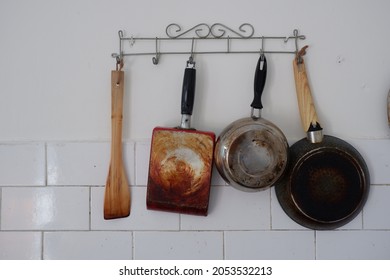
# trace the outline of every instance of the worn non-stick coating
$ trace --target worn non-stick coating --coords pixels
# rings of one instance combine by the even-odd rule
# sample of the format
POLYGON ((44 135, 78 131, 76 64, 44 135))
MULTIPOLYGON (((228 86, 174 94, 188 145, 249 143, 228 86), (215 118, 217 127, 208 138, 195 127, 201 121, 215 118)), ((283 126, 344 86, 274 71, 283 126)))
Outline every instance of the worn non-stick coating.
POLYGON ((184 73, 181 103, 181 111, 182 117, 180 127, 158 127, 154 128, 152 137, 147 188, 146 203, 148 209, 174 212, 186 214, 201 215, 207 216, 208 211, 210 188, 210 184, 212 172, 215 135, 213 132, 201 131, 191 128, 190 121, 194 104, 196 71, 194 63, 188 63, 184 73))
POLYGON ((296 222, 308 228, 315 229, 333 229, 346 224, 358 215, 365 203, 369 192, 369 173, 365 161, 357 150, 347 142, 333 136, 325 135, 321 143, 311 143, 306 137, 297 142, 290 147, 290 161, 283 177, 275 186, 276 195, 283 210, 296 222))
POLYGON ((293 63, 298 103, 302 123, 308 134, 307 138, 302 139, 294 144, 290 148, 289 162, 284 176, 279 180, 275 186, 276 195, 281 206, 287 215, 297 223, 308 228, 321 230, 334 229, 344 225, 357 216, 362 209, 367 199, 370 185, 369 171, 363 157, 353 146, 341 139, 327 135, 323 136, 322 129, 319 124, 307 78, 305 65, 302 57, 297 57, 293 63))

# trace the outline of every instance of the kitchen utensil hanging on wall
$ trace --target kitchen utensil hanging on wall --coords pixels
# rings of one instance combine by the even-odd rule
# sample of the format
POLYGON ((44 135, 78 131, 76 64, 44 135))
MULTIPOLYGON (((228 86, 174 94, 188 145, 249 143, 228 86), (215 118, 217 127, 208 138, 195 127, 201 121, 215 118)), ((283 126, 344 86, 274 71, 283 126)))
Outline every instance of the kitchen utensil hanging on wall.
POLYGON ((104 205, 104 219, 112 219, 126 217, 130 215, 130 192, 127 178, 123 162, 122 149, 122 131, 123 109, 124 83, 123 61, 121 59, 117 59, 117 68, 111 72, 111 129, 112 133, 111 138, 111 155, 108 175, 105 188, 104 205))
POLYGON ((293 65, 298 103, 303 128, 307 131, 307 138, 303 138, 290 147, 290 160, 284 176, 275 186, 276 195, 281 206, 287 215, 299 224, 305 227, 317 230, 325 230, 334 229, 344 225, 357 216, 363 207, 368 196, 370 184, 369 171, 363 158, 356 149, 346 142, 338 138, 323 134, 315 109, 309 85, 304 61, 302 57, 305 53, 304 47, 294 60, 293 65))
POLYGON ((222 131, 217 140, 214 157, 217 169, 226 182, 239 190, 248 191, 258 191, 263 190, 273 185, 283 174, 288 161, 288 143, 284 134, 276 125, 260 116, 260 111, 263 107, 261 98, 265 84, 267 71, 267 61, 265 55, 261 54, 258 60, 255 72, 254 87, 254 96, 252 104, 251 116, 237 120, 229 125, 222 131), (254 111, 258 111, 257 115, 254 111))
POLYGON ((195 86, 196 74, 195 63, 191 55, 184 73, 181 103, 181 111, 182 117, 180 127, 170 128, 156 127, 153 131, 151 145, 146 204, 148 209, 207 216, 208 209, 213 160, 213 154, 215 138, 215 133, 196 130, 191 127, 190 121, 193 110, 195 91, 195 86))

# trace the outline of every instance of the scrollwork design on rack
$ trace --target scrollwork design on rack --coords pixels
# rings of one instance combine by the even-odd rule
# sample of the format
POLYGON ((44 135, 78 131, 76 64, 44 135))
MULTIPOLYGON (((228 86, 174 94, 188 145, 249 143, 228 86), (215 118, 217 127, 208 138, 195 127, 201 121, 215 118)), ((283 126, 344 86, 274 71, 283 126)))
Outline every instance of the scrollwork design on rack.
POLYGON ((136 38, 130 37, 124 37, 124 32, 120 29, 118 33, 119 39, 119 53, 112 53, 112 57, 121 62, 124 56, 147 55, 153 55, 153 64, 157 65, 161 55, 170 54, 191 54, 191 58, 193 54, 215 54, 219 53, 223 54, 230 53, 274 53, 293 54, 297 55, 299 50, 299 40, 306 40, 306 36, 298 33, 300 32, 296 29, 293 30, 293 35, 287 36, 254 36, 254 27, 248 23, 241 24, 237 29, 233 29, 221 23, 215 23, 211 25, 204 23, 197 24, 191 28, 185 30, 179 25, 175 23, 171 23, 166 28, 166 38, 156 37, 140 37, 136 38), (194 51, 194 41, 203 39, 208 40, 216 40, 221 39, 227 43, 225 48, 221 48, 217 50, 210 50, 194 51), (192 40, 191 51, 185 50, 165 51, 167 50, 160 51, 160 43, 168 41, 174 41, 176 40, 192 40), (153 41, 155 45, 155 52, 124 52, 125 47, 124 42, 129 42, 131 48, 137 40, 148 41, 153 41), (233 40, 261 40, 261 48, 246 50, 231 50, 230 43, 233 40), (291 41, 295 41, 295 50, 291 50, 293 48, 272 50, 268 49, 264 51, 264 40, 280 40, 285 43, 291 41))
MULTIPOLYGON (((291 39, 293 39, 297 41, 298 39, 303 40, 307 39, 306 38, 305 35, 299 35, 299 31, 296 29, 294 29, 293 34, 293 36, 286 37, 284 40, 285 44, 286 43, 291 39)), ((297 45, 296 48, 298 48, 297 45)))
POLYGON ((181 37, 190 32, 194 30, 195 33, 198 38, 207 38, 209 35, 211 31, 210 26, 204 23, 201 23, 181 33, 182 29, 178 24, 174 23, 171 23, 173 24, 169 24, 166 28, 166 34, 169 38, 174 39, 181 37), (202 33, 206 33, 204 34, 202 36, 202 33))
POLYGON ((247 23, 245 23, 239 26, 239 31, 236 31, 229 27, 223 24, 219 23, 215 23, 210 27, 211 33, 212 36, 216 38, 220 38, 224 37, 227 31, 228 31, 237 36, 243 38, 250 38, 253 36, 254 32, 254 28, 251 24, 247 23))
POLYGON ((181 27, 175 23, 171 23, 166 28, 166 34, 169 38, 174 39, 182 37, 194 30, 196 37, 201 39, 208 38, 218 38, 229 37, 225 34, 230 33, 241 38, 251 38, 254 33, 254 28, 251 24, 247 23, 240 25, 237 31, 225 25, 220 23, 216 23, 211 26, 205 23, 201 23, 187 30, 183 31, 181 27))

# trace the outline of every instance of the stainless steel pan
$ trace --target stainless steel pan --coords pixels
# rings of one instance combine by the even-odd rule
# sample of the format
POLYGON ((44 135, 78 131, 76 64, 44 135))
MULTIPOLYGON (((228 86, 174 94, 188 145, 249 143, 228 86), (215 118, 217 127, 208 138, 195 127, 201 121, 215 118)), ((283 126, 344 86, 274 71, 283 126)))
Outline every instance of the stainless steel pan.
POLYGON ((264 55, 261 55, 259 59, 256 67, 254 83, 254 98, 252 104, 251 116, 237 120, 226 127, 219 136, 217 140, 214 155, 215 164, 219 172, 226 182, 239 190, 248 191, 257 191, 265 189, 271 186, 280 178, 284 171, 287 164, 288 156, 288 144, 286 138, 283 133, 276 125, 260 116, 261 110, 263 107, 261 99, 266 79, 267 71, 267 61, 264 55))

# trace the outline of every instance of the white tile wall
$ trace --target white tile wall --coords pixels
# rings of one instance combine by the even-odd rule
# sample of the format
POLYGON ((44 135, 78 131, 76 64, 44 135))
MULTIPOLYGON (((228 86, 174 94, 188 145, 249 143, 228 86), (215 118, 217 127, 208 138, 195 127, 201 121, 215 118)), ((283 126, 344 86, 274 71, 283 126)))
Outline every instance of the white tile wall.
POLYGON ((149 165, 150 147, 151 149, 150 141, 144 141, 142 142, 138 142, 137 141, 135 150, 136 164, 135 168, 136 176, 136 185, 142 185, 146 186, 147 184, 149 165))
POLYGON ((315 236, 314 231, 230 231, 225 233, 225 259, 280 259, 285 260, 290 259, 309 260, 315 258, 315 236))
POLYGON ((149 160, 150 141, 124 142, 124 158, 131 187, 131 213, 129 217, 115 220, 103 220, 103 207, 104 187, 108 170, 110 146, 107 142, 0 143, 0 259, 390 259, 390 205, 389 140, 352 140, 366 160, 372 175, 372 187, 367 203, 362 212, 353 221, 341 228, 333 231, 313 231, 296 224, 283 211, 277 201, 273 188, 258 193, 245 193, 228 186, 214 169, 211 188, 209 214, 205 217, 147 210, 145 205, 147 176, 149 160))
POLYGON ((364 140, 355 140, 351 139, 353 140, 348 140, 362 155, 364 158, 370 171, 371 183, 374 184, 389 184, 390 174, 390 139, 364 140))
POLYGON ((89 260, 104 259, 132 259, 132 232, 112 232, 108 231, 96 232, 90 231, 88 232, 50 232, 44 233, 43 259, 55 259, 63 260, 76 259, 80 260, 85 259, 89 260))
POLYGON ((49 143, 47 146, 47 155, 48 185, 104 185, 107 176, 110 154, 110 148, 109 143, 49 143))
POLYGON ((18 260, 41 259, 42 255, 42 232, 32 232, 22 231, 18 232, 12 231, 5 231, 0 233, 0 259, 2 260, 9 259, 14 260, 18 260))
MULTIPOLYGON (((105 185, 107 177, 110 158, 110 143, 97 143, 75 142, 73 143, 49 143, 47 146, 47 169, 48 185, 105 185)), ((128 178, 130 184, 134 184, 134 143, 123 143, 123 159, 128 178)))
POLYGON ((390 219, 389 215, 390 213, 389 209, 390 187, 388 186, 372 186, 370 192, 368 200, 363 212, 364 220, 364 229, 372 229, 381 230, 381 229, 385 230, 390 228, 390 219))
POLYGON ((270 229, 270 189, 259 192, 243 192, 235 189, 229 186, 213 186, 211 189, 209 207, 209 212, 207 217, 201 217, 190 215, 181 215, 181 229, 186 230, 251 230, 270 229))
POLYGON ((45 174, 46 170, 45 151, 45 144, 37 143, 29 143, 27 144, 0 144, 0 186, 6 186, 10 185, 15 186, 41 186, 45 185, 45 174))
POLYGON ((103 220, 103 211, 104 187, 93 187, 91 191, 91 229, 94 230, 179 230, 180 221, 179 220, 179 214, 168 213, 159 211, 148 211, 146 208, 146 187, 131 187, 131 212, 129 217, 121 219, 107 220, 103 220))
POLYGON ((372 259, 383 259, 390 260, 390 231, 367 231, 329 231, 317 232, 316 239, 316 247, 317 259, 353 259, 351 260, 361 259, 365 260, 372 259))
POLYGON ((182 259, 186 260, 195 259, 223 259, 223 233, 216 231, 211 232, 207 231, 200 232, 198 231, 189 231, 173 232, 161 231, 145 232, 139 231, 134 233, 134 259, 144 260, 151 259, 182 259))
POLYGON ((1 218, 1 230, 89 230, 89 188, 85 187, 20 187, 16 188, 12 187, 4 187, 2 191, 1 218))

